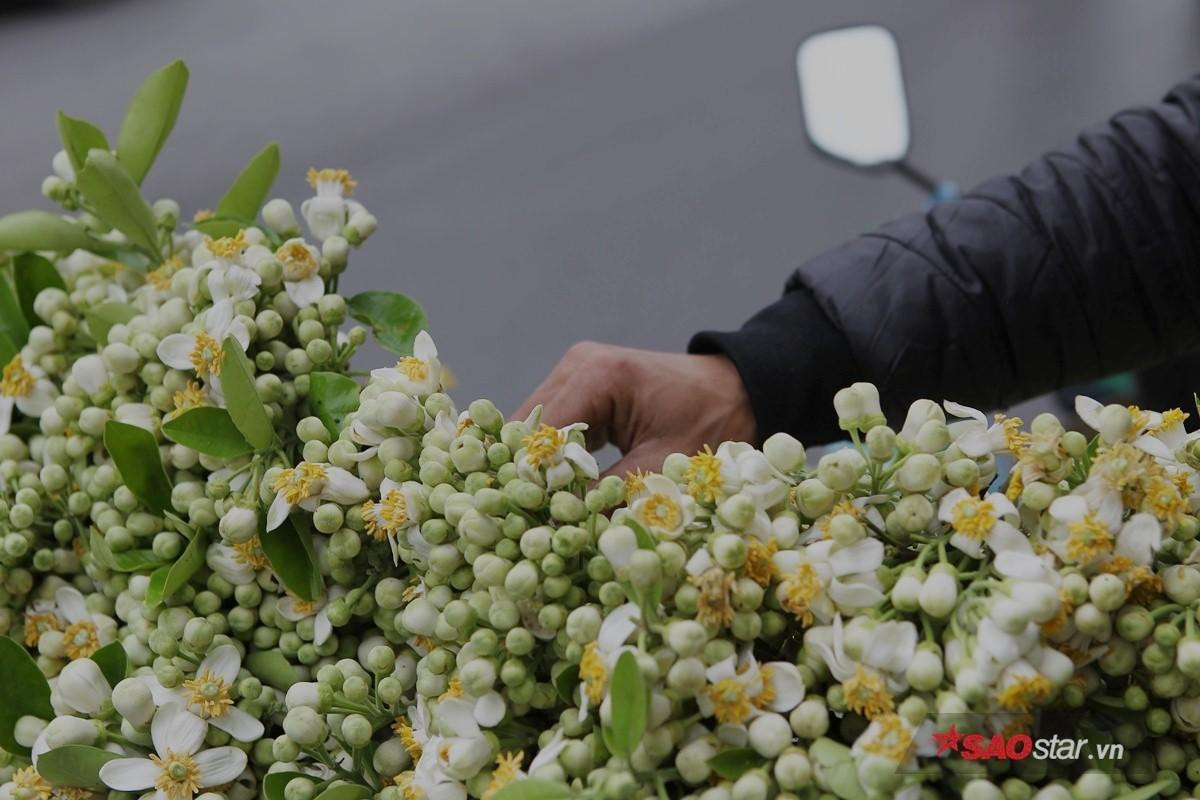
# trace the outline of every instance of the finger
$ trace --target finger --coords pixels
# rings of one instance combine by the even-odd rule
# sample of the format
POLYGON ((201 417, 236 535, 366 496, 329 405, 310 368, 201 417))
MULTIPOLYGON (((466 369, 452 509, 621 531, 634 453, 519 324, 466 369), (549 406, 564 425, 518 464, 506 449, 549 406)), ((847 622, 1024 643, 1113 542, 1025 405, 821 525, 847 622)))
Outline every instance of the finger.
POLYGON ((557 391, 565 379, 564 374, 569 367, 560 361, 547 377, 509 418, 515 420, 524 420, 538 404, 544 405, 557 391))
POLYGON ((628 473, 638 471, 661 472, 665 458, 673 451, 663 440, 655 439, 640 444, 627 453, 615 464, 603 473, 602 478, 611 475, 615 475, 624 478, 628 473))

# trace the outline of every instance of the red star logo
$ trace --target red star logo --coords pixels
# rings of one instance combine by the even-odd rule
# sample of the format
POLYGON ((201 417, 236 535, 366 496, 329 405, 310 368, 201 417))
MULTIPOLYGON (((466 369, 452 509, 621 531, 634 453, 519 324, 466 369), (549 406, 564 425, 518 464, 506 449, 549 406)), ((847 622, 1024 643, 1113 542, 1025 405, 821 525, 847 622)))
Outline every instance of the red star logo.
POLYGON ((937 746, 936 756, 940 756, 949 751, 958 752, 961 735, 953 723, 945 732, 932 732, 932 738, 937 746))

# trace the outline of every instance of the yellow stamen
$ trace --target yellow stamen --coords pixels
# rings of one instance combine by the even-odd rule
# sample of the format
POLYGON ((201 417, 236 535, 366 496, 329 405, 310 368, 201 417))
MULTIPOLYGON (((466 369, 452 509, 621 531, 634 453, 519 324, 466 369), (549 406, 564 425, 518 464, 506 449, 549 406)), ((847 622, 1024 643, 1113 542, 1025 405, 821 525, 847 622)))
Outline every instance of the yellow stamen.
POLYGON ((34 767, 30 766, 16 770, 11 779, 16 789, 12 792, 11 796, 20 800, 49 800, 52 790, 50 784, 38 773, 34 767))
POLYGON ((262 549, 260 538, 256 535, 247 540, 230 545, 234 552, 233 560, 242 565, 247 566, 256 571, 265 569, 269 563, 262 549))
POLYGON ((198 376, 202 377, 209 376, 218 377, 221 371, 224 355, 221 345, 218 341, 206 332, 202 331, 195 334, 195 343, 189 357, 191 363, 198 376))
POLYGON ((746 576, 765 589, 778 574, 778 569, 774 563, 773 556, 778 550, 778 543, 773 538, 765 543, 752 536, 747 539, 747 557, 743 568, 746 576))
POLYGON ((353 179, 347 170, 326 168, 321 169, 309 168, 306 177, 308 183, 314 190, 318 188, 318 183, 339 183, 344 196, 352 195, 358 183, 353 179))
POLYGON ((823 516, 817 524, 818 530, 821 531, 823 540, 831 538, 831 525, 834 517, 843 514, 850 516, 856 520, 861 521, 864 515, 863 510, 854 504, 852 499, 847 498, 834 505, 827 514, 823 516))
POLYGON ((199 767, 191 755, 168 751, 165 757, 160 757, 156 754, 150 754, 149 759, 161 770, 155 782, 155 788, 165 795, 168 800, 191 800, 199 790, 199 767))
POLYGON ((1175 483, 1167 478, 1156 476, 1147 482, 1142 500, 1141 510, 1148 512, 1164 523, 1171 527, 1177 527, 1188 510, 1188 503, 1185 497, 1179 492, 1175 483))
POLYGON ((296 282, 306 280, 316 274, 319 269, 319 265, 308 246, 303 241, 290 241, 277 249, 276 256, 283 266, 283 280, 290 282, 296 282))
POLYGON ((465 689, 459 677, 455 676, 449 680, 446 690, 439 696, 439 701, 463 697, 465 693, 465 689))
POLYGON ((489 783, 481 795, 481 800, 491 800, 502 789, 512 783, 520 777, 520 770, 523 763, 524 756, 522 752, 500 753, 496 759, 496 767, 493 772, 489 783))
POLYGON ((883 676, 876 671, 865 668, 861 664, 857 664, 855 674, 842 683, 847 707, 870 720, 882 715, 891 713, 894 709, 894 700, 888 691, 883 676))
POLYGON ((558 456, 559 452, 566 442, 566 437, 561 431, 547 424, 541 424, 535 431, 524 437, 523 442, 529 463, 535 467, 539 467, 554 462, 558 456))
POLYGON ((598 650, 597 642, 591 642, 585 646, 580 662, 580 679, 583 683, 586 694, 592 704, 598 704, 603 700, 605 687, 607 679, 607 669, 603 659, 598 650))
POLYGON ((309 462, 302 462, 298 467, 282 469, 271 486, 276 491, 282 493, 285 500, 289 505, 295 505, 320 492, 321 486, 328 476, 323 466, 309 462))
POLYGON ((415 733, 405 716, 400 716, 395 719, 392 728, 393 732, 399 737, 404 747, 409 754, 414 763, 420 759, 422 752, 422 748, 416 737, 415 733))
POLYGON ((1040 629, 1046 636, 1052 636, 1062 631, 1070 620, 1073 613, 1074 608, 1069 596, 1065 590, 1059 590, 1060 604, 1055 617, 1041 624, 1040 629))
POLYGON ((27 608, 25 612, 24 627, 24 640, 26 645, 30 647, 36 647, 42 635, 47 632, 61 630, 60 622, 54 612, 38 612, 27 608))
POLYGON ((0 395, 13 398, 22 397, 27 397, 33 393, 36 383, 36 378, 25 367, 21 356, 17 353, 4 367, 0 376, 0 395))
POLYGON ((752 698, 752 702, 756 708, 763 709, 768 707, 776 698, 776 693, 773 681, 775 668, 767 664, 759 665, 759 679, 760 685, 759 692, 752 698))
POLYGON ((1040 674, 1029 676, 1022 676, 1017 678, 999 693, 997 700, 1000 706, 1008 710, 1028 712, 1036 705, 1041 704, 1048 700, 1053 690, 1053 686, 1048 679, 1040 674))
POLYGON ((177 256, 172 256, 166 260, 157 268, 146 274, 146 282, 158 290, 163 291, 169 289, 172 278, 182 266, 182 260, 177 256))
POLYGON ((648 473, 639 469, 635 471, 627 471, 625 481, 625 485, 626 497, 633 497, 645 490, 645 485, 644 480, 648 473))
POLYGON ((1023 492, 1023 481, 1019 469, 1013 469, 1009 483, 1005 491, 1005 495, 1010 502, 1016 503, 1023 492))
POLYGON ((315 602, 306 600, 293 596, 292 601, 293 609, 297 615, 305 616, 309 616, 316 612, 317 606, 315 602))
POLYGON ((874 722, 877 726, 877 731, 872 738, 862 743, 861 748, 864 752, 882 757, 897 764, 902 763, 908 759, 913 743, 913 736, 898 715, 888 713, 879 717, 874 722))
POLYGON ((805 562, 799 565, 796 572, 786 577, 781 585, 782 594, 781 605, 784 609, 796 616, 803 626, 809 626, 814 622, 813 602, 821 596, 823 589, 820 579, 811 563, 805 562))
POLYGON ((994 420, 1001 426, 1005 440, 1005 448, 1019 459, 1032 442, 1032 436, 1025 432, 1021 431, 1022 419, 1018 417, 1007 417, 1002 414, 997 414, 994 420))
POLYGON ((637 515, 642 524, 648 527, 669 531, 675 530, 682 523, 682 511, 673 498, 663 494, 656 493, 644 499, 638 506, 639 510, 637 515))
POLYGON ((214 217, 214 212, 210 209, 199 209, 194 214, 192 218, 193 222, 200 222, 214 217))
POLYGON ((734 611, 731 605, 731 594, 735 577, 734 573, 728 573, 714 565, 699 575, 689 576, 688 581, 699 589, 697 619, 703 626, 724 627, 732 623, 734 616, 734 611))
POLYGON ((222 717, 233 703, 230 694, 230 686, 221 678, 215 675, 210 670, 206 670, 195 678, 183 681, 182 688, 185 692, 190 692, 189 699, 190 704, 199 708, 201 718, 208 719, 222 717))
POLYGON ((704 692, 713 704, 713 715, 721 724, 739 724, 745 721, 753 712, 754 707, 748 695, 746 686, 739 678, 727 678, 707 687, 704 692))
POLYGON ((362 516, 367 531, 375 540, 383 541, 392 536, 409 521, 408 514, 407 501, 403 493, 397 489, 391 489, 379 503, 365 501, 362 506, 362 516))
POLYGON ((1178 408, 1172 408, 1163 412, 1161 416, 1161 420, 1159 424, 1149 429, 1149 433, 1156 435, 1166 432, 1176 425, 1182 425, 1191 415, 1178 408))
POLYGON ((400 773, 394 777, 393 782, 401 791, 404 800, 424 800, 425 794, 415 782, 415 773, 411 770, 400 773))
POLYGON ((1129 405, 1127 408, 1132 419, 1131 432, 1136 432, 1146 427, 1150 419, 1150 413, 1143 411, 1138 405, 1129 405))
POLYGON ((250 245, 246 239, 244 230, 239 230, 235 236, 209 240, 207 244, 208 249, 215 257, 226 259, 235 259, 250 245))
POLYGON ((87 619, 70 625, 64 630, 64 643, 66 652, 69 658, 73 660, 89 657, 100 649, 100 645, 96 625, 87 619))
POLYGON ((951 524, 954 531, 976 541, 983 541, 993 528, 996 521, 995 509, 991 502, 968 497, 960 500, 953 506, 951 524))
POLYGON ((1114 540, 1112 535, 1093 512, 1088 512, 1083 519, 1068 525, 1069 535, 1066 546, 1067 555, 1075 562, 1085 563, 1112 551, 1114 540))
POLYGON ((201 384, 190 380, 184 389, 175 392, 173 397, 174 409, 170 416, 176 416, 188 410, 205 405, 205 396, 201 384))
POLYGON ((722 473, 720 460, 706 444, 704 448, 688 459, 689 463, 684 473, 687 492, 699 502, 714 503, 724 494, 724 480, 722 473))

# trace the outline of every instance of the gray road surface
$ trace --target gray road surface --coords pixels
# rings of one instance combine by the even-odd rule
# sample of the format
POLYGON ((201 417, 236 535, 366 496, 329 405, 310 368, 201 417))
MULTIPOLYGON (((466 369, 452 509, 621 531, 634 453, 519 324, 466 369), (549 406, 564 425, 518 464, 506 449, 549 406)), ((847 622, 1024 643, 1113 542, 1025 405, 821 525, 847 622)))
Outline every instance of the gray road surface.
MULTIPOLYGON (((572 341, 588 338, 659 349, 680 349, 696 328, 734 326, 777 294, 790 266, 888 217, 921 206, 922 196, 897 180, 856 175, 815 157, 802 140, 792 65, 795 46, 806 33, 851 22, 880 21, 894 28, 901 41, 912 105, 916 163, 966 185, 1022 162, 1125 104, 1151 100, 1200 64, 1200 6, 1190 0, 1116 1, 822 0, 263 0, 96 0, 0 14, 0 213, 32 205, 57 145, 52 116, 58 107, 116 130, 127 97, 146 72, 180 56, 192 66, 192 87, 180 123, 147 186, 150 194, 174 196, 189 210, 212 205, 247 157, 274 138, 285 153, 279 192, 300 200, 307 166, 346 166, 360 181, 359 197, 380 219, 380 231, 356 261, 345 289, 395 288, 424 302, 442 353, 460 378, 459 400, 488 395, 506 408, 516 405, 572 341)), ((373 349, 365 360, 377 365, 385 355, 373 349)))

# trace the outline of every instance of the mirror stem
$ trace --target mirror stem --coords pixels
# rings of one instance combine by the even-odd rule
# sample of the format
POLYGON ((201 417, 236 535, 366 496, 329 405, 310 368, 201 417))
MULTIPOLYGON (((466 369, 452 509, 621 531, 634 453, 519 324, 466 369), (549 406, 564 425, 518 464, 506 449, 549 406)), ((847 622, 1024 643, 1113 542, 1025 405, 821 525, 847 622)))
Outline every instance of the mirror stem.
POLYGON ((909 161, 899 161, 892 164, 893 169, 900 175, 923 190, 925 192, 931 194, 936 193, 939 187, 939 182, 930 177, 930 176, 914 166, 909 161))

